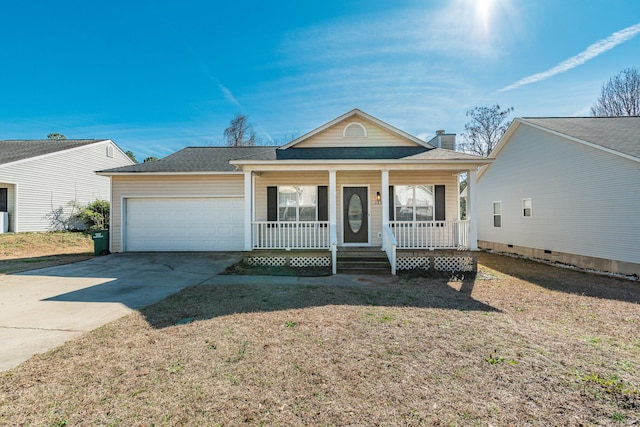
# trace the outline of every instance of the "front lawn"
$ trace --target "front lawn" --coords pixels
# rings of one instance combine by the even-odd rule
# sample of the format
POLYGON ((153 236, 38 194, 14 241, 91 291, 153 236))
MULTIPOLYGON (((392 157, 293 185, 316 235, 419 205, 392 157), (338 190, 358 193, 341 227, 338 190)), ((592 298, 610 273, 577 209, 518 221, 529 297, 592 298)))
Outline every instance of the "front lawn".
POLYGON ((588 274, 491 254, 480 254, 480 272, 474 280, 404 279, 395 284, 323 285, 320 277, 317 285, 194 286, 146 309, 108 325, 0 375, 0 424, 7 425, 274 425, 362 426, 571 425, 623 425, 640 422, 640 283, 588 274))
POLYGON ((80 232, 48 232, 44 233, 10 233, 0 234, 0 275, 76 262, 87 259, 93 256, 93 242, 90 235, 80 232))

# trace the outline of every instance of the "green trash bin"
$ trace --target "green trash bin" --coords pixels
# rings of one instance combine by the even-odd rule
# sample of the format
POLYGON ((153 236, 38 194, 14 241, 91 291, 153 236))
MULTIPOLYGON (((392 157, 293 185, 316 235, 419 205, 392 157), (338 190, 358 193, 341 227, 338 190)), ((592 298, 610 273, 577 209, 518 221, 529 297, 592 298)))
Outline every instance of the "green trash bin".
POLYGON ((90 232, 94 243, 94 253, 96 256, 109 254, 109 230, 93 230, 90 232))

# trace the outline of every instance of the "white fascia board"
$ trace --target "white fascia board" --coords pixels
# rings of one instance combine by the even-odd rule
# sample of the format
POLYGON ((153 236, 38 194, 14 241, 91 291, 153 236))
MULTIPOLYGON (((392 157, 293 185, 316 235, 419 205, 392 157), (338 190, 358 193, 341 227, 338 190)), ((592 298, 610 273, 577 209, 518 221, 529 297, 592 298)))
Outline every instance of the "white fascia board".
POLYGON ((494 159, 488 158, 484 158, 472 161, 465 159, 403 159, 396 161, 388 159, 335 159, 289 160, 260 160, 242 161, 238 160, 229 162, 235 166, 269 166, 280 165, 284 167, 293 167, 295 166, 304 167, 308 165, 323 165, 327 167, 334 165, 341 165, 362 164, 381 165, 434 164, 471 164, 479 166, 492 163, 494 159))
POLYGON ((92 143, 80 146, 62 150, 55 151, 50 153, 18 160, 0 165, 0 169, 10 166, 17 165, 23 163, 32 161, 37 159, 41 159, 64 153, 76 151, 89 147, 107 142, 113 142, 107 139, 102 140, 97 140, 92 143))
POLYGON ((275 163, 267 164, 263 163, 259 164, 246 164, 242 165, 242 169, 246 171, 264 172, 271 171, 287 172, 290 171, 302 172, 307 171, 322 171, 335 170, 339 171, 350 170, 356 171, 391 170, 438 170, 461 171, 473 169, 477 169, 481 164, 463 161, 433 162, 418 161, 399 163, 378 162, 374 163, 369 161, 365 162, 354 162, 334 163, 330 164, 317 162, 302 164, 289 164, 275 163))

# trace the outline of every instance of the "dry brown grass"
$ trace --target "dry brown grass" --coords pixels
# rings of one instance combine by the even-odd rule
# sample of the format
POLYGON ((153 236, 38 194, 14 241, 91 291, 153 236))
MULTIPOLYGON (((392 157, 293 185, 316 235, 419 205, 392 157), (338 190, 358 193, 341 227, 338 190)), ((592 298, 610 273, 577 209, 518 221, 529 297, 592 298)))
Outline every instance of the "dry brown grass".
POLYGON ((47 233, 20 233, 0 234, 0 274, 12 273, 70 263, 87 259, 93 256, 93 242, 88 234, 77 232, 49 232, 47 233))
POLYGON ((0 376, 0 425, 336 425, 449 425, 616 425, 637 422, 640 409, 640 284, 488 254, 480 254, 481 272, 476 280, 410 279, 395 284, 343 286, 311 285, 202 286, 189 288, 155 305, 99 329, 46 354, 41 355, 0 376), (187 318, 195 318, 192 323, 175 325, 187 318))

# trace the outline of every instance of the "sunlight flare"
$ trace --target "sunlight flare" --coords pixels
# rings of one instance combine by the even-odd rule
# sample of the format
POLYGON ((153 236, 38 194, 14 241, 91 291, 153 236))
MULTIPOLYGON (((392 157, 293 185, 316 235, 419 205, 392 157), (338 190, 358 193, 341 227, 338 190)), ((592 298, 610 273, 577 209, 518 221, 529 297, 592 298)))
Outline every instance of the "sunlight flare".
POLYGON ((493 7, 494 0, 475 0, 475 5, 476 19, 480 24, 482 31, 486 34, 490 33, 489 32, 491 20, 491 15, 493 7))

